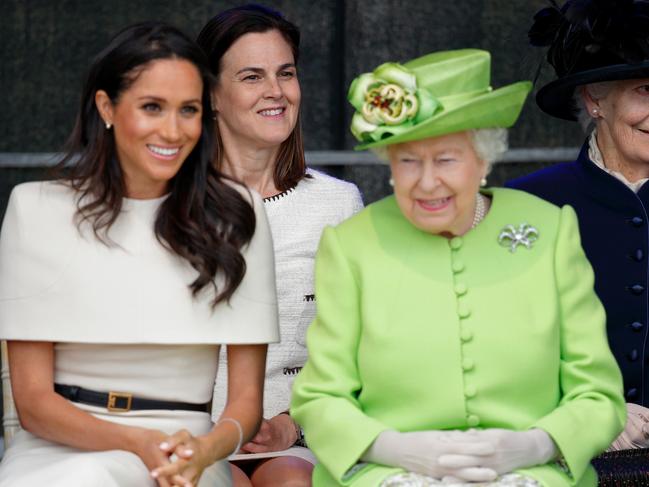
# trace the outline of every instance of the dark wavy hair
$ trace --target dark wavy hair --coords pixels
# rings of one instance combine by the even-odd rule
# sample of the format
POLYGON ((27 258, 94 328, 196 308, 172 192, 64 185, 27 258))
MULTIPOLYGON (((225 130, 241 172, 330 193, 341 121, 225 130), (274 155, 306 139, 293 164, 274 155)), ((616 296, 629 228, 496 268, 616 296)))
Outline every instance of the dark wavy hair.
MULTIPOLYGON (((282 14, 274 10, 255 4, 250 4, 223 11, 211 19, 203 28, 197 38, 197 42, 207 55, 210 69, 213 75, 218 79, 221 69, 221 59, 236 40, 248 33, 261 33, 276 30, 281 34, 291 48, 296 66, 299 58, 300 33, 297 26, 285 19, 282 14)), ((278 190, 284 191, 294 187, 300 180, 306 176, 306 167, 301 126, 301 117, 298 111, 296 125, 289 137, 281 145, 274 168, 274 183, 278 190)), ((223 156, 223 147, 218 136, 215 151, 215 160, 217 167, 221 167, 223 156)), ((218 123, 215 128, 218 134, 218 123)))
POLYGON ((253 207, 212 163, 215 141, 210 98, 212 79, 204 52, 192 40, 174 27, 158 22, 146 22, 133 25, 119 32, 93 60, 85 81, 74 128, 67 142, 64 156, 55 169, 57 177, 77 191, 77 224, 90 223, 96 237, 108 246, 112 244, 108 232, 120 214, 126 191, 122 170, 117 155, 114 131, 106 129, 95 103, 97 90, 105 90, 114 105, 119 103, 121 94, 131 86, 148 65, 156 60, 179 59, 188 61, 196 67, 203 81, 202 106, 202 132, 198 142, 177 173, 169 182, 169 195, 162 204, 156 217, 154 228, 157 239, 171 251, 189 262, 199 275, 189 286, 194 296, 207 286, 212 286, 214 293, 213 305, 230 298, 245 275, 246 264, 240 250, 253 237, 256 222, 253 207), (215 277, 223 275, 223 288, 217 288, 215 277))

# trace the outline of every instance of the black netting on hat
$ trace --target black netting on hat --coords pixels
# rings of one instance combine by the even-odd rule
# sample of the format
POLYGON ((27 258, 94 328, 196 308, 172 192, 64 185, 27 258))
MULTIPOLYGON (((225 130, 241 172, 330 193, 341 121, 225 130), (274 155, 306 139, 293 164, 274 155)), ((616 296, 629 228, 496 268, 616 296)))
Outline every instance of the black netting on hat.
POLYGON ((550 6, 540 10, 534 17, 534 23, 528 33, 530 42, 534 46, 549 46, 547 60, 554 68, 558 77, 593 69, 620 64, 632 64, 649 60, 649 0, 569 0, 561 7, 553 0, 549 0, 550 6))

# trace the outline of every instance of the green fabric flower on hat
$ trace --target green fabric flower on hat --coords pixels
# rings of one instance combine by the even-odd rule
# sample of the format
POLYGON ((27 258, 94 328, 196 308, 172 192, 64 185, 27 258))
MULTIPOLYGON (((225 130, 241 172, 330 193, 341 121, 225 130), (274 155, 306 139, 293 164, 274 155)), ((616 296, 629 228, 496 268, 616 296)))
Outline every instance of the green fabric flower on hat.
POLYGON ((353 80, 348 93, 348 100, 356 110, 352 120, 351 129, 354 136, 361 142, 374 142, 386 137, 402 133, 423 120, 427 119, 442 107, 440 102, 426 89, 417 87, 417 80, 414 73, 398 63, 384 63, 371 73, 364 73, 353 80))

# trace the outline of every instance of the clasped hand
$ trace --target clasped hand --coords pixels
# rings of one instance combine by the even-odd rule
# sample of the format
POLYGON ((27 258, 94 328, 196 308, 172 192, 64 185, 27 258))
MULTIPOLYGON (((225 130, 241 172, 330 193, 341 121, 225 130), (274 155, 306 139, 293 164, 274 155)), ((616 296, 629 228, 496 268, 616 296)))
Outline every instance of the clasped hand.
MULTIPOLYGON (((159 451, 156 457, 164 455, 164 461, 154 460, 154 469, 146 462, 151 470, 151 475, 157 480, 159 487, 192 487, 196 486, 204 469, 213 463, 214 459, 209 455, 209 448, 201 437, 195 437, 185 430, 181 430, 173 435, 160 440, 158 444, 159 451)), ((280 414, 268 420, 263 420, 255 437, 248 443, 242 446, 241 451, 252 453, 282 450, 288 448, 294 444, 297 438, 295 424, 288 414, 280 414)))
POLYGON ((256 435, 249 442, 242 446, 241 451, 245 453, 260 453, 285 450, 295 444, 297 437, 296 425, 292 419, 288 414, 282 413, 275 416, 269 420, 263 419, 256 435))
POLYGON ((170 461, 151 470, 151 476, 157 480, 159 487, 195 487, 197 484, 204 469, 213 463, 209 453, 209 449, 201 437, 195 437, 185 430, 181 430, 159 442, 158 448, 170 461))
POLYGON ((438 479, 480 482, 492 481, 500 474, 507 473, 519 468, 546 463, 556 455, 556 447, 547 433, 538 429, 521 432, 502 429, 488 429, 484 430, 454 431, 429 431, 402 433, 395 431, 383 431, 362 457, 364 461, 399 467, 438 479))
POLYGON ((609 451, 630 449, 643 448, 649 447, 649 409, 636 404, 627 403, 627 419, 624 431, 619 435, 609 448, 609 451))
POLYGON ((488 443, 493 449, 491 454, 478 456, 467 453, 441 455, 438 459, 439 464, 448 468, 464 467, 468 465, 477 465, 492 470, 498 474, 504 474, 520 468, 530 467, 547 463, 557 455, 557 448, 553 441, 547 433, 540 429, 533 429, 525 431, 515 431, 504 429, 493 428, 482 430, 470 430, 465 433, 467 438, 471 438, 478 443, 488 443))

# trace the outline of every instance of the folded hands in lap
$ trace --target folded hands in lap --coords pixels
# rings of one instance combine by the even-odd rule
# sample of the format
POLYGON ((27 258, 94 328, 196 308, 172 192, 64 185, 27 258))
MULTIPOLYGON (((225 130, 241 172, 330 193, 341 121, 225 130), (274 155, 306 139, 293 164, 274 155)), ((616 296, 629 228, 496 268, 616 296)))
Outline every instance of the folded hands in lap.
MULTIPOLYGON (((196 486, 204 469, 210 466, 214 460, 210 453, 207 443, 202 437, 194 437, 187 430, 182 430, 170 436, 159 434, 158 441, 151 450, 158 450, 152 452, 152 461, 145 463, 160 487, 192 487, 196 486)), ((250 442, 242 446, 241 451, 251 453, 283 450, 288 448, 294 444, 297 438, 297 433, 295 424, 288 414, 280 414, 268 420, 263 419, 258 432, 250 442)))
POLYGON ((363 461, 398 467, 435 478, 440 479, 451 475, 466 481, 489 481, 496 478, 496 472, 491 469, 482 467, 477 459, 493 454, 494 448, 490 443, 469 438, 462 431, 432 431, 410 432, 403 433, 391 430, 380 433, 374 442, 362 457, 363 461), (453 455, 457 457, 455 463, 450 467, 439 464, 439 458, 445 455, 453 455))
POLYGON ((284 450, 294 445, 297 439, 297 433, 295 424, 291 417, 287 414, 280 414, 268 420, 263 419, 257 434, 253 437, 251 441, 242 446, 241 451, 244 453, 262 453, 272 451, 279 451, 284 450))
POLYGON ((166 460, 155 468, 151 469, 151 475, 157 480, 159 487, 193 487, 197 485, 203 470, 213 463, 213 459, 210 455, 209 448, 204 440, 200 437, 195 437, 185 430, 181 430, 170 436, 165 435, 163 439, 156 445, 166 460))
POLYGON ((609 451, 643 448, 649 448, 649 409, 636 404, 627 403, 627 419, 624 431, 619 435, 609 448, 609 451))
POLYGON ((381 433, 361 458, 365 461, 398 467, 437 479, 482 482, 494 480, 497 476, 517 469, 546 463, 556 456, 556 446, 547 433, 538 429, 520 432, 493 428, 495 429, 460 431, 428 431, 404 433, 389 430, 381 433))
POLYGON ((469 438, 473 438, 476 442, 489 444, 493 449, 492 453, 478 457, 465 454, 446 454, 439 457, 438 463, 449 468, 455 468, 475 464, 494 471, 499 475, 511 472, 520 468, 530 467, 547 463, 557 456, 557 448, 553 441, 545 431, 538 429, 533 429, 525 431, 515 431, 504 429, 493 428, 482 430, 469 430, 464 434, 469 438))

